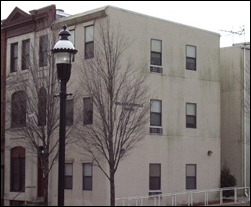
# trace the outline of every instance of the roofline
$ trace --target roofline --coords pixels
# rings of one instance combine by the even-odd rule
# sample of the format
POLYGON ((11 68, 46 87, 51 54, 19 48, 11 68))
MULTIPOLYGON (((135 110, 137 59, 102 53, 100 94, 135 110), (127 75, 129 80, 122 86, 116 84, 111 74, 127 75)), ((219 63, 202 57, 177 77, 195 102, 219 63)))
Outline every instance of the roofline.
POLYGON ((130 13, 141 16, 166 22, 193 29, 196 29, 205 32, 214 34, 220 36, 220 33, 214 32, 196 27, 168 20, 162 18, 156 17, 149 15, 144 14, 129 10, 121 8, 114 6, 108 5, 102 7, 87 11, 81 13, 58 19, 53 23, 53 29, 60 28, 62 27, 62 23, 67 24, 67 26, 71 26, 71 25, 80 23, 84 22, 89 21, 107 16, 106 12, 104 11, 109 8, 119 10, 125 12, 130 13), (82 18, 85 16, 86 16, 86 18, 82 18), (74 22, 73 20, 74 18, 74 22))
POLYGON ((60 18, 54 21, 52 25, 52 29, 57 29, 62 27, 62 24, 66 24, 68 27, 74 25, 81 23, 90 21, 105 17, 107 16, 106 12, 105 11, 107 7, 106 5, 105 7, 101 7, 96 9, 91 10, 80 13, 79 14, 71 15, 67 17, 60 18))
POLYGON ((119 10, 126 12, 132 13, 136 15, 143 16, 154 19, 167 22, 181 26, 188 27, 194 29, 200 30, 205 32, 212 33, 216 35, 220 36, 220 33, 215 32, 203 29, 197 27, 191 26, 184 24, 168 20, 162 18, 156 17, 150 15, 144 14, 137 12, 121 8, 114 6, 109 5, 105 7, 110 8, 111 8, 119 10))

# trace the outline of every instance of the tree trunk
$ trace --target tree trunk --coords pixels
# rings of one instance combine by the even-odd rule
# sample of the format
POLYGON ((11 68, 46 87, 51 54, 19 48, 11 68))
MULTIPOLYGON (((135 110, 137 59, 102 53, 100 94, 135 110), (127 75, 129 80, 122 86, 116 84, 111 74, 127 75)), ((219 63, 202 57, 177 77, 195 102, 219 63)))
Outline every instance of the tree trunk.
POLYGON ((49 179, 48 175, 50 174, 46 174, 45 176, 44 185, 44 206, 48 206, 48 177, 49 179))
MULTIPOLYGON (((44 160, 45 158, 44 167, 44 206, 48 206, 48 198, 49 182, 49 159, 47 154, 46 153, 44 160)), ((47 153, 47 150, 46 151, 47 153)))
POLYGON ((114 169, 110 169, 110 204, 111 206, 115 206, 115 182, 114 178, 115 176, 114 169))

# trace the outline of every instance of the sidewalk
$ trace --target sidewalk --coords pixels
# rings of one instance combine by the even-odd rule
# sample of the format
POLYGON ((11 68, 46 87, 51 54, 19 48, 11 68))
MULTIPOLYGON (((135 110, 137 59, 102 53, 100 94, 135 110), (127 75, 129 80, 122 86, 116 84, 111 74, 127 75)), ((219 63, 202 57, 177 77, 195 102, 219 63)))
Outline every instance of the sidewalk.
MULTIPOLYGON (((229 199, 233 201, 233 202, 228 203, 224 203, 219 206, 249 206, 250 206, 250 203, 249 198, 245 197, 238 197, 237 199, 237 203, 234 203, 234 198, 235 197, 230 197, 229 199)), ((219 204, 217 205, 210 205, 213 206, 218 206, 220 205, 219 204)))
POLYGON ((245 203, 231 204, 224 204, 220 206, 250 206, 250 202, 243 202, 245 203))

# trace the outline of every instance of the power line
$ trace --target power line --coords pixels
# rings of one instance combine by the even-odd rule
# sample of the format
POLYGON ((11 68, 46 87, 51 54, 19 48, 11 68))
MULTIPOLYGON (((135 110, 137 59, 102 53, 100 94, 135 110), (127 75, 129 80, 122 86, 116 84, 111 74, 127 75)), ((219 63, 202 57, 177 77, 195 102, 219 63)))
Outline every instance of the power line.
POLYGON ((234 44, 234 35, 236 35, 236 34, 240 36, 243 35, 244 39, 244 43, 245 41, 245 25, 241 26, 239 31, 229 30, 224 30, 220 29, 219 31, 225 32, 229 34, 230 35, 232 35, 232 44, 234 44))

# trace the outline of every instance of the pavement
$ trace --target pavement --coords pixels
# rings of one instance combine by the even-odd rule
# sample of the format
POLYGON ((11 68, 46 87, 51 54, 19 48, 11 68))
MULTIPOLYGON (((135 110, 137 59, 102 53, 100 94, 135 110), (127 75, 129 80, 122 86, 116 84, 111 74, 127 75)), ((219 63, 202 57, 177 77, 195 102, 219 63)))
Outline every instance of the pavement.
POLYGON ((220 206, 250 206, 250 202, 245 202, 245 203, 231 204, 224 204, 220 206))
MULTIPOLYGON (((249 198, 245 197, 238 197, 237 199, 237 203, 232 202, 230 203, 226 203, 219 205, 220 204, 212 205, 210 206, 250 206, 250 203, 249 198)), ((234 197, 229 197, 230 200, 234 201, 234 197)))

